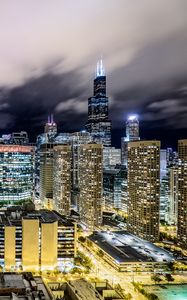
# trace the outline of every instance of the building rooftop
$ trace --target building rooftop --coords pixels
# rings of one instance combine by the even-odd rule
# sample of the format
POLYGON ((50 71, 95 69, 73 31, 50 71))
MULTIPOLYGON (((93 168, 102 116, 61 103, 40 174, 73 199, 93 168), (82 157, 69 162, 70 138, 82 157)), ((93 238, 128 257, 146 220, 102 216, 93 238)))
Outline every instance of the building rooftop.
POLYGON ((152 243, 142 239, 136 236, 125 231, 121 231, 109 232, 102 231, 100 232, 95 232, 88 237, 91 241, 98 245, 101 249, 110 255, 114 259, 119 263, 132 262, 145 262, 149 261, 156 262, 169 262, 174 260, 173 255, 167 251, 157 246, 152 243))
POLYGON ((67 288, 71 290, 76 296, 77 297, 72 299, 83 300, 103 300, 103 298, 94 287, 93 285, 84 279, 80 279, 78 280, 70 281, 68 284, 67 288))
POLYGON ((7 208, 9 209, 4 210, 0 210, 0 225, 13 226, 21 226, 22 219, 38 219, 40 223, 52 223, 56 221, 58 221, 59 226, 60 225, 67 226, 73 226, 73 221, 65 216, 62 215, 55 211, 46 210, 46 209, 39 210, 35 210, 31 209, 32 210, 27 210, 21 207, 16 207, 18 208, 12 207, 7 208))
POLYGON ((31 299, 43 299, 48 300, 52 299, 52 296, 46 287, 41 277, 33 277, 32 273, 26 272, 25 272, 21 274, 13 273, 1 273, 0 276, 0 300, 3 299, 3 300, 8 299, 6 300, 13 299, 19 300, 24 299, 22 300, 31 299))

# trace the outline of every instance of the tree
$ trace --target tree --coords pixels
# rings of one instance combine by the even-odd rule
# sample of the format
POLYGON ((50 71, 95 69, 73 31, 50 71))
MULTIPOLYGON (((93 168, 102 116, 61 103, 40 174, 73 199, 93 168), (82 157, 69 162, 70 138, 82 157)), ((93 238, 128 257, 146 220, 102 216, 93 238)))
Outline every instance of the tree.
POLYGON ((157 295, 153 293, 151 293, 148 295, 148 299, 151 300, 158 300, 159 299, 157 295))
POLYGON ((151 280, 155 282, 155 284, 160 282, 161 280, 162 279, 158 276, 160 275, 154 274, 151 276, 151 280))
POLYGON ((85 243, 86 239, 85 237, 81 236, 77 239, 82 243, 85 243))
POLYGON ((103 251, 101 249, 97 251, 97 255, 102 258, 104 255, 103 251))
POLYGON ((169 284, 169 282, 173 282, 174 280, 174 279, 171 274, 166 274, 165 277, 168 282, 169 284))
POLYGON ((174 262, 169 262, 167 265, 168 269, 172 271, 174 271, 174 262))

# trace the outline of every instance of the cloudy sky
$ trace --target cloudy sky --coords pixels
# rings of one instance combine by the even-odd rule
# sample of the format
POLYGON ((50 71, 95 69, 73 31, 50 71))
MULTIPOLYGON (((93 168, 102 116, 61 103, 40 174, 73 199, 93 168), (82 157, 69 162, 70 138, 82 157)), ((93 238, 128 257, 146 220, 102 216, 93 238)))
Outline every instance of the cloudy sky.
POLYGON ((0 132, 25 129, 31 134, 41 132, 48 114, 53 111, 60 131, 74 130, 83 128, 87 115, 87 98, 92 95, 92 81, 94 77, 96 61, 102 56, 104 61, 107 77, 107 91, 110 98, 110 115, 112 119, 114 128, 123 128, 125 118, 132 113, 138 114, 142 125, 157 132, 162 131, 162 126, 167 130, 178 132, 187 127, 187 0, 65 0, 15 0, 0 0, 0 132))

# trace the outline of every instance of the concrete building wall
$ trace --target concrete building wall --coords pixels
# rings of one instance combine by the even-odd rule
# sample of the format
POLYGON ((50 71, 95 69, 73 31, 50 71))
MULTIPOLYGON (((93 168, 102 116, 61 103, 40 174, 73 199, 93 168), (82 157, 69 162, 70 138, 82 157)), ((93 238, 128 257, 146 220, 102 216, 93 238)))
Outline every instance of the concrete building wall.
POLYGON ((46 270, 50 269, 54 269, 57 265, 57 229, 58 225, 57 222, 52 222, 54 223, 42 223, 41 226, 41 269, 46 270))
POLYGON ((34 270, 38 270, 39 266, 39 220, 37 219, 23 219, 22 222, 22 261, 23 269, 26 270, 34 270))
POLYGON ((5 248, 4 249, 5 268, 7 271, 14 267, 15 265, 15 231, 16 227, 12 226, 5 226, 4 237, 5 248))

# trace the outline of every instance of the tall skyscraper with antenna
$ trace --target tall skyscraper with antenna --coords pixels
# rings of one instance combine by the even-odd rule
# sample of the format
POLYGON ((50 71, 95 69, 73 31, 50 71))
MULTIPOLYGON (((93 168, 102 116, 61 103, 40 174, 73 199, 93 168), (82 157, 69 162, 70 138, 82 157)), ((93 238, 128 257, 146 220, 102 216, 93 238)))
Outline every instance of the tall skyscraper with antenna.
POLYGON ((48 139, 46 139, 50 142, 52 142, 54 138, 57 134, 57 125, 54 121, 54 119, 53 114, 52 114, 48 116, 48 120, 46 124, 45 125, 44 132, 47 136, 48 139))
POLYGON ((88 120, 86 124, 86 127, 87 131, 91 133, 94 142, 100 143, 107 147, 111 147, 111 121, 109 120, 108 113, 108 98, 106 95, 106 77, 102 59, 97 62, 96 75, 94 82, 93 96, 88 99, 88 120))

